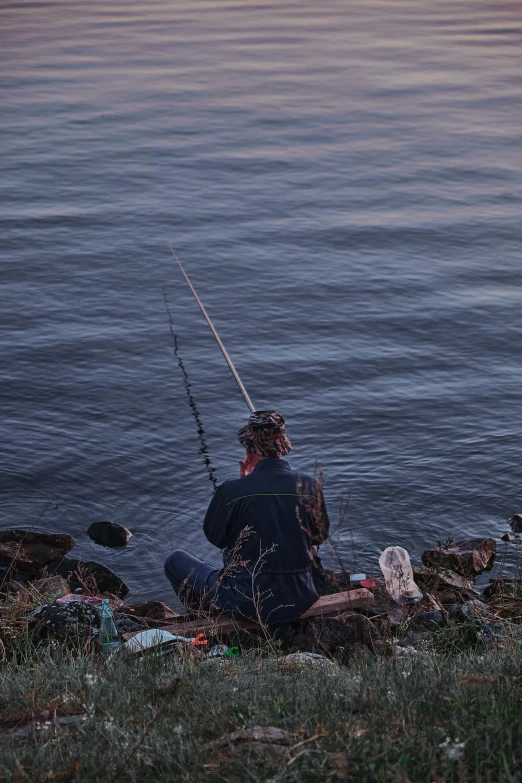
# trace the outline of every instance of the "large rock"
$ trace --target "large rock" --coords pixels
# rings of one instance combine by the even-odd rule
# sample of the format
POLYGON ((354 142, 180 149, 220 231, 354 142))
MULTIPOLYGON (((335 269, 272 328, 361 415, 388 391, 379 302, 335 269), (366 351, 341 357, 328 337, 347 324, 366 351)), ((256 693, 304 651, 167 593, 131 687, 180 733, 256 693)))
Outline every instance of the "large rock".
POLYGON ((57 557, 62 557, 70 551, 75 544, 74 539, 66 534, 37 532, 15 529, 1 529, 0 534, 0 566, 12 566, 19 571, 26 571, 32 573, 38 573, 44 566, 57 557))
POLYGON ((514 533, 522 533, 522 514, 517 513, 510 518, 509 523, 511 526, 514 533))
POLYGON ((73 591, 92 582, 97 592, 104 593, 110 593, 121 597, 129 593, 129 588, 122 579, 106 566, 92 561, 83 561, 71 558, 59 558, 47 564, 47 570, 51 573, 59 574, 68 580, 70 586, 73 591))
POLYGON ((88 536, 97 543, 109 547, 120 547, 125 546, 128 540, 132 537, 132 533, 125 527, 116 523, 106 521, 96 522, 91 524, 87 531, 88 536))
POLYGON ((496 543, 494 539, 468 538, 454 543, 447 547, 438 547, 425 551, 422 555, 422 561, 425 566, 433 568, 446 568, 466 577, 473 577, 486 570, 492 569, 496 553, 496 543))

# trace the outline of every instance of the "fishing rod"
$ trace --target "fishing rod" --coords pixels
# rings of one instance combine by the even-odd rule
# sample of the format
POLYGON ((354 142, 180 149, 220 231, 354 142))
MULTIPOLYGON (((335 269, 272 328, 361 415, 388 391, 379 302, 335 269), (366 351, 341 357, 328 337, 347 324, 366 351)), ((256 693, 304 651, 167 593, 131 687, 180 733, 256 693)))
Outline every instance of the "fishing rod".
POLYGON ((199 306, 211 330, 239 388, 248 407, 252 414, 255 410, 254 406, 225 347, 218 334, 208 314, 195 289, 173 249, 169 246, 173 256, 177 263, 199 306))

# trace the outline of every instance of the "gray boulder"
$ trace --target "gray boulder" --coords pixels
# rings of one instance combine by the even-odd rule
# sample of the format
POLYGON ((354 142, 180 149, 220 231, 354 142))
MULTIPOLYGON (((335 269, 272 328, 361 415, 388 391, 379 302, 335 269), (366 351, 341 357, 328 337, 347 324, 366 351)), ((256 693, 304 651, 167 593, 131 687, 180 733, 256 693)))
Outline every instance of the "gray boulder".
POLYGON ((456 542, 446 547, 438 547, 425 551, 422 555, 422 561, 425 566, 433 568, 447 568, 463 576, 472 578, 483 571, 492 569, 496 553, 496 541, 492 538, 468 538, 456 542))

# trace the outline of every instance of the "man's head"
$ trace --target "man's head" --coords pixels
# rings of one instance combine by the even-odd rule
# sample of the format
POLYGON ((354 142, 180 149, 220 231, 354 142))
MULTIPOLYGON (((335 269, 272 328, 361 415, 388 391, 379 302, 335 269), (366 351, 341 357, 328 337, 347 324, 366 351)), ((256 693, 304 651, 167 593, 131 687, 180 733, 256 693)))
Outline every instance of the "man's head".
POLYGON ((275 411, 255 411, 250 417, 247 424, 239 430, 238 437, 240 444, 249 452, 262 458, 276 458, 280 459, 288 454, 291 449, 291 444, 285 432, 285 422, 283 417, 275 411))

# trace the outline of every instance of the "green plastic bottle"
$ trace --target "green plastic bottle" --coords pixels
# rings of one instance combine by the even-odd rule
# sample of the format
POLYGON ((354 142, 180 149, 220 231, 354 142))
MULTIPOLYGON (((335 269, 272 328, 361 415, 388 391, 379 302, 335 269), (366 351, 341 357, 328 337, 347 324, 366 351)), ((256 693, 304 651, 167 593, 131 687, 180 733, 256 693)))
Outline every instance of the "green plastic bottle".
POLYGON ((120 646, 120 637, 115 624, 112 612, 110 608, 108 599, 102 599, 102 609, 100 631, 100 644, 101 650, 104 655, 108 655, 115 651, 120 646))

